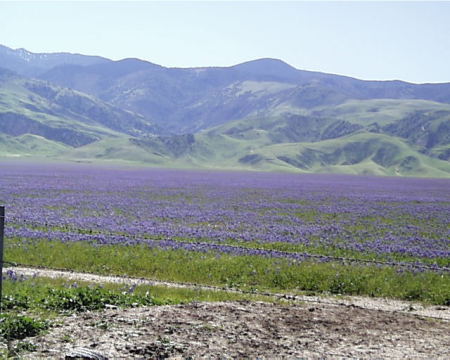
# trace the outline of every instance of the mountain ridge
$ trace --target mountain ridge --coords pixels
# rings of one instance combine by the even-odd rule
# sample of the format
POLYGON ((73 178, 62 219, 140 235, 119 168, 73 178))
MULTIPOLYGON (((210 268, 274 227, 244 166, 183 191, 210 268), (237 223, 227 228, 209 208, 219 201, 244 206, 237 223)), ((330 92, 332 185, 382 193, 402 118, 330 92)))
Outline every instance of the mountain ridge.
MULTIPOLYGON (((62 66, 42 74, 40 78, 90 94, 115 105, 144 115, 152 119, 161 126, 169 123, 169 131, 177 133, 194 132, 207 128, 210 124, 204 119, 196 123, 197 113, 207 114, 216 110, 218 104, 229 113, 222 121, 228 121, 234 116, 250 115, 250 111, 246 111, 242 104, 242 97, 250 94, 240 91, 233 104, 230 100, 230 89, 245 86, 248 82, 275 83, 296 86, 288 92, 279 93, 278 98, 284 95, 284 101, 302 108, 310 108, 322 105, 337 105, 351 99, 369 99, 374 98, 397 99, 422 99, 450 103, 450 83, 436 84, 415 84, 399 81, 366 81, 343 76, 296 69, 280 60, 268 59, 259 59, 229 67, 193 68, 168 68, 139 60, 134 60, 134 71, 128 67, 126 74, 120 72, 124 60, 103 64, 73 68, 62 66), (95 78, 90 76, 90 81, 85 81, 89 73, 95 73, 95 78), (105 67, 110 70, 105 72, 98 70, 105 67), (269 64, 268 71, 263 69, 269 64), (235 114, 238 109, 240 114, 235 114)), ((212 125, 217 124, 218 116, 212 125)))
POLYGON ((21 75, 34 77, 47 70, 53 67, 64 63, 71 64, 77 64, 88 65, 96 63, 107 62, 112 60, 103 57, 64 52, 50 53, 34 53, 22 48, 16 49, 12 49, 0 44, 0 66, 7 67, 21 75))
MULTIPOLYGON (((3 62, 0 48, 0 65, 9 69, 0 71, 0 142, 0 156, 7 153, 8 146, 19 154, 30 154, 25 148, 42 143, 42 153, 46 156, 72 160, 103 161, 122 160, 159 166, 176 166, 317 172, 323 171, 386 175, 427 176, 450 176, 450 83, 434 84, 416 84, 400 81, 367 81, 344 76, 296 69, 280 59, 262 58, 227 67, 171 68, 134 58, 113 61, 105 58, 80 55, 73 58, 66 52, 62 58, 49 56, 53 60, 32 75, 17 75, 14 71, 15 61, 3 62)), ((37 68, 32 55, 23 74, 37 68)), ((13 50, 10 56, 20 56, 13 50)))

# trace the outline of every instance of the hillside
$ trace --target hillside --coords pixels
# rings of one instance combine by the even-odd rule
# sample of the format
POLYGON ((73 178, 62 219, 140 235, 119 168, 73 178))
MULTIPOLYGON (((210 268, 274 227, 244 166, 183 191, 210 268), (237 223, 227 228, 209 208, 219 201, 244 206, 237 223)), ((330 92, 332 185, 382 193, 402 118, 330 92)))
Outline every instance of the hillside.
POLYGON ((67 160, 114 161, 118 160, 160 166, 241 169, 311 172, 338 172, 361 174, 449 177, 450 173, 450 84, 413 84, 400 81, 365 81, 343 76, 299 70, 278 59, 260 59, 225 68, 169 68, 137 59, 113 61, 101 57, 62 53, 56 54, 33 54, 23 49, 15 50, 0 46, 0 65, 8 69, 0 69, 0 155, 17 157, 36 155, 67 160))
POLYGON ((425 84, 419 85, 398 81, 364 81, 343 76, 298 70, 279 60, 273 59, 261 59, 227 68, 193 68, 181 69, 167 68, 137 59, 126 59, 120 61, 88 66, 71 65, 59 66, 41 75, 41 78, 57 84, 85 92, 120 107, 143 114, 169 130, 179 134, 198 131, 233 120, 241 119, 252 114, 265 113, 282 104, 287 110, 310 109, 322 106, 336 106, 352 99, 364 100, 373 99, 420 99, 450 104, 450 84, 425 84))
POLYGON ((2 154, 19 155, 24 154, 37 154, 60 155, 63 150, 80 147, 100 140, 104 138, 116 138, 128 135, 135 136, 157 132, 157 128, 141 116, 115 107, 90 96, 73 90, 56 86, 43 81, 24 78, 9 71, 0 68, 0 129, 2 154))

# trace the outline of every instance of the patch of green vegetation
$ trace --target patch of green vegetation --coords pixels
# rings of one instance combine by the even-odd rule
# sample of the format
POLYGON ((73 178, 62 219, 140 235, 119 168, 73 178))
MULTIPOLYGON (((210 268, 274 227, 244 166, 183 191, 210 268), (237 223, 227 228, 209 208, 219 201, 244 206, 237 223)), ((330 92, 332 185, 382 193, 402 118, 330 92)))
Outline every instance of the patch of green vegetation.
POLYGON ((23 339, 27 337, 35 336, 47 329, 49 325, 46 321, 38 320, 34 319, 30 317, 21 315, 4 313, 0 315, 0 336, 7 340, 23 339))
POLYGON ((49 321, 25 315, 14 313, 2 313, 0 316, 0 342, 4 342, 7 347, 0 349, 0 357, 3 359, 18 359, 20 354, 25 351, 36 351, 36 346, 28 341, 24 341, 24 339, 38 335, 47 330, 50 325, 49 321))
POLYGON ((45 307, 50 309, 76 311, 95 310, 104 309, 107 304, 128 307, 126 306, 139 305, 153 305, 160 304, 150 297, 139 297, 132 295, 128 295, 125 293, 116 293, 99 288, 77 287, 78 288, 64 289, 50 289, 49 294, 46 298, 45 307))
POLYGON ((78 312, 90 310, 100 310, 110 306, 125 307, 147 306, 190 303, 197 301, 233 301, 244 300, 273 301, 270 297, 253 294, 244 294, 221 291, 185 288, 174 288, 163 286, 137 285, 128 285, 112 283, 106 283, 98 285, 83 281, 76 282, 63 279, 53 279, 42 277, 18 279, 17 280, 5 279, 4 284, 3 309, 9 313, 23 312, 24 311, 39 314, 44 313, 49 317, 62 312, 78 312))
POLYGON ((144 245, 136 246, 110 245, 96 246, 86 243, 66 243, 42 240, 27 243, 20 246, 9 246, 6 250, 6 259, 20 263, 104 274, 125 275, 171 281, 240 288, 247 290, 256 289, 277 292, 283 291, 292 292, 312 291, 318 293, 335 293, 353 295, 379 296, 422 301, 435 304, 450 304, 450 275, 431 272, 412 273, 408 271, 404 272, 394 267, 381 267, 373 265, 346 265, 335 263, 320 263, 308 261, 299 262, 290 260, 269 258, 258 256, 235 256, 210 252, 200 253, 181 250, 164 250, 157 248, 150 248, 144 245))
MULTIPOLYGON (((446 258, 421 258, 402 254, 392 253, 383 255, 372 252, 363 252, 336 247, 316 245, 294 244, 283 242, 273 242, 269 243, 253 242, 239 242, 232 240, 223 242, 226 244, 233 245, 237 245, 241 247, 257 249, 271 250, 287 252, 307 253, 313 255, 325 256, 350 259, 385 262, 394 261, 410 263, 413 263, 418 261, 423 263, 434 264, 441 266, 450 266, 450 259, 446 258)), ((319 243, 320 238, 311 237, 310 240, 313 244, 316 239, 319 243)))
POLYGON ((3 309, 11 312, 24 311, 38 311, 53 312, 99 310, 104 308, 109 305, 113 305, 123 307, 146 305, 158 305, 166 302, 154 298, 148 294, 144 296, 134 294, 134 288, 120 290, 116 289, 107 289, 97 286, 80 286, 75 283, 64 283, 61 281, 38 278, 34 279, 5 280, 4 285, 4 296, 2 300, 3 309))

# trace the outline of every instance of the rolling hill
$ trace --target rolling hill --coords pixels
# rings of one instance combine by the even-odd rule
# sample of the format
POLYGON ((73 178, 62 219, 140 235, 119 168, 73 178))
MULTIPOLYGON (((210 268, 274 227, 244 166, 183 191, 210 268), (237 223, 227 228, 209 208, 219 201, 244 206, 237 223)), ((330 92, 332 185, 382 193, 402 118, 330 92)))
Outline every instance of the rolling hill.
POLYGON ((69 54, 34 54, 22 49, 16 50, 0 47, 0 66, 8 69, 0 69, 0 156, 25 156, 37 155, 69 160, 100 161, 122 161, 159 166, 242 169, 309 172, 339 172, 361 174, 450 177, 450 84, 412 84, 400 81, 365 81, 337 75, 299 70, 277 59, 260 59, 226 68, 168 68, 138 59, 110 60, 99 57, 69 54))
POLYGON ((112 106, 88 95, 69 89, 56 86, 43 81, 25 78, 0 68, 0 134, 2 134, 2 151, 15 154, 17 149, 25 149, 18 152, 19 156, 23 151, 28 154, 36 153, 36 149, 45 148, 45 152, 51 156, 53 147, 58 155, 66 147, 73 148, 80 147, 105 138, 113 138, 127 136, 136 136, 158 132, 158 128, 141 116, 112 106))

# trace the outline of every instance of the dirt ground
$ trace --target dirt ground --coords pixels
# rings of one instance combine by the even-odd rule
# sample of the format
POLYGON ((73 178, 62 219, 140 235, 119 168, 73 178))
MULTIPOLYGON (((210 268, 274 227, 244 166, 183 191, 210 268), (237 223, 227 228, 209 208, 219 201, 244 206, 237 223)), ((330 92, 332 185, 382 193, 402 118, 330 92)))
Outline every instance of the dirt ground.
POLYGON ((100 312, 90 312, 62 318, 59 326, 53 328, 48 334, 31 339, 38 347, 37 351, 26 355, 23 359, 63 359, 75 349, 85 348, 111 359, 236 359, 248 358, 257 359, 450 359, 450 324, 447 320, 424 318, 410 314, 403 314, 377 310, 365 309, 350 305, 273 304, 260 302, 225 302, 124 309, 110 309, 100 312))
MULTIPOLYGON (((358 297, 326 297, 291 295, 289 303, 241 302, 200 303, 174 306, 159 306, 124 309, 110 308, 104 311, 80 313, 55 319, 56 324, 46 334, 26 340, 36 345, 37 351, 23 354, 22 359, 74 359, 77 354, 90 352, 92 356, 85 359, 108 359, 338 359, 450 359, 450 306, 425 306, 415 303, 389 299, 358 297)), ((161 285, 175 287, 193 287, 193 285, 125 277, 109 276, 45 269, 11 267, 18 275, 51 277, 102 283, 110 282, 132 284, 161 285)), ((220 290, 210 286, 204 289, 220 290)))

